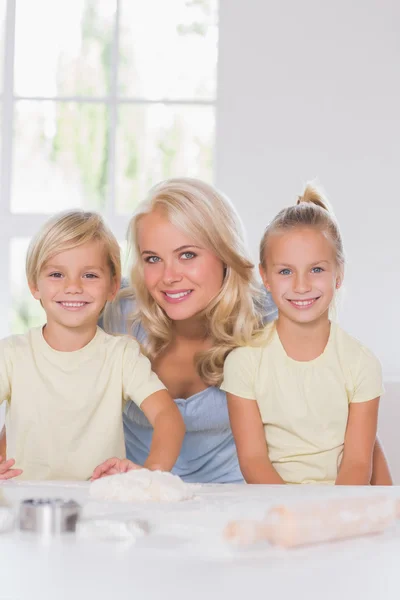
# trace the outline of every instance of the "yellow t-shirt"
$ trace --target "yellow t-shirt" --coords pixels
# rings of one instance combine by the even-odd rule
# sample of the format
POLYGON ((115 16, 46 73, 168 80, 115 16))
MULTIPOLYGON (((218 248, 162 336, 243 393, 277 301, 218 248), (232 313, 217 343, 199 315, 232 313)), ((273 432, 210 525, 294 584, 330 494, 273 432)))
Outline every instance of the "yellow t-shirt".
POLYGON ((376 357, 357 340, 332 323, 328 343, 323 353, 313 361, 301 362, 289 358, 280 341, 275 324, 267 325, 267 344, 263 347, 251 347, 237 348, 228 355, 224 367, 224 379, 221 389, 240 397, 257 401, 263 423, 271 463, 286 483, 335 483, 342 456, 348 415, 349 402, 365 402, 380 396, 383 392, 381 366, 376 357))
POLYGON ((41 327, 32 329, 27 334, 11 336, 0 341, 0 403, 6 400, 7 456, 16 460, 16 467, 23 469, 22 479, 46 479, 85 480, 90 477, 95 467, 106 459, 115 456, 123 458, 125 454, 122 414, 124 404, 129 398, 139 406, 149 396, 165 387, 152 371, 149 360, 141 354, 139 345, 134 339, 127 336, 110 336, 98 327, 94 338, 82 349, 72 352, 61 352, 53 349, 45 342, 41 327))

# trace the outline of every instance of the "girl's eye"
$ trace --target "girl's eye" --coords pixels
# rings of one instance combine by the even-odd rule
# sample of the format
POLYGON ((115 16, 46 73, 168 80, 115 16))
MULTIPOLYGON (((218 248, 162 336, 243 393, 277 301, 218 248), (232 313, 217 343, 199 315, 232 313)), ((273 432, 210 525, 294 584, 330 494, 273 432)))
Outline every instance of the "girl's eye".
POLYGON ((314 267, 312 270, 312 272, 317 273, 321 273, 325 270, 323 268, 319 267, 314 267))
POLYGON ((98 276, 96 274, 92 273, 86 273, 84 276, 85 278, 92 279, 98 278, 98 276))
POLYGON ((145 262, 152 264, 159 262, 160 258, 156 256, 148 256, 147 258, 146 256, 145 262))
POLYGON ((279 274, 284 275, 289 275, 291 274, 291 270, 287 268, 283 269, 279 272, 279 274))
POLYGON ((56 278, 61 278, 62 276, 62 274, 58 272, 53 272, 55 273, 51 273, 50 272, 49 277, 56 278))
POLYGON ((181 258, 185 259, 183 260, 188 260, 193 259, 196 255, 195 253, 188 251, 181 254, 181 258))

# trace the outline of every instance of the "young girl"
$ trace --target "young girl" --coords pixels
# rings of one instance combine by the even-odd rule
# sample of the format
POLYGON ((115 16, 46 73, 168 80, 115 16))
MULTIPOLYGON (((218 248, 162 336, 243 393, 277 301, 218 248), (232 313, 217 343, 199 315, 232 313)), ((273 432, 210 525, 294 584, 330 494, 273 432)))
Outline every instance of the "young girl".
POLYGON ((144 467, 170 470, 177 459, 184 436, 184 424, 178 409, 151 367, 149 360, 141 354, 137 341, 127 336, 110 336, 98 327, 97 323, 106 303, 114 298, 120 286, 120 250, 116 239, 97 214, 80 211, 73 211, 56 216, 47 223, 32 242, 27 255, 26 270, 29 287, 34 297, 41 302, 47 317, 44 327, 34 328, 24 335, 15 335, 0 341, 0 403, 7 400, 7 454, 15 460, 0 460, 0 480, 22 474, 25 479, 88 479, 97 465, 110 456, 125 454, 122 413, 125 402, 132 399, 146 416, 154 429, 150 448, 144 467))
POLYGON ((329 319, 329 311, 343 280, 344 260, 342 240, 337 223, 326 202, 315 188, 308 186, 296 205, 281 211, 268 226, 261 241, 260 256, 260 274, 278 309, 278 321, 266 327, 259 347, 244 347, 233 350, 225 361, 223 388, 227 393, 229 414, 242 472, 248 483, 314 483, 364 485, 371 483, 373 451, 376 437, 379 399, 383 390, 380 364, 371 352, 329 319))

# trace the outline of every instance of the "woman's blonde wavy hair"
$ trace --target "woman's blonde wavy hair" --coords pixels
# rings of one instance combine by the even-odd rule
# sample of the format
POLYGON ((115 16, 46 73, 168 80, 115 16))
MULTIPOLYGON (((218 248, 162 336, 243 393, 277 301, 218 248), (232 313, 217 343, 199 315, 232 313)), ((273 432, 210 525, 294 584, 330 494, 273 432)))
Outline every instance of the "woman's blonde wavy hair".
MULTIPOLYGON (((164 181, 152 188, 147 198, 138 208, 130 223, 128 235, 133 256, 130 287, 119 292, 116 302, 124 298, 135 299, 135 310, 128 318, 129 331, 139 321, 147 333, 144 349, 150 359, 155 359, 172 341, 172 321, 158 305, 146 288, 143 271, 143 264, 138 243, 138 224, 145 215, 159 210, 176 227, 192 238, 195 243, 206 248, 219 258, 225 266, 225 274, 221 289, 204 310, 205 333, 212 341, 212 347, 196 356, 197 371, 206 385, 218 385, 222 382, 224 360, 228 353, 235 347, 249 344, 254 334, 262 329, 261 300, 261 289, 255 279, 254 266, 247 255, 242 224, 231 202, 212 186, 197 179, 179 178, 164 181)), ((106 311, 104 327, 109 328, 110 320, 106 311)))

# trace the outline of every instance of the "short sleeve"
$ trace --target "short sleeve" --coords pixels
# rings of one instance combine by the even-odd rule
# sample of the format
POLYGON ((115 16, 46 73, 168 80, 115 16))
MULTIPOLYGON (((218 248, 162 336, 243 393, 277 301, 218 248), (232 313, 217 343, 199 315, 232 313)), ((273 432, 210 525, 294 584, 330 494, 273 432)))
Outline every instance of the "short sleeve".
POLYGON ((384 391, 381 365, 378 359, 367 349, 361 346, 360 351, 360 355, 355 375, 353 392, 350 398, 350 402, 365 402, 381 396, 384 391))
POLYGON ((9 337, 0 341, 0 405, 5 401, 11 401, 11 391, 12 369, 12 345, 9 337))
POLYGON ((123 386, 123 395, 124 401, 131 400, 139 407, 145 399, 154 393, 161 390, 166 389, 156 374, 152 371, 150 360, 140 352, 140 347, 137 341, 132 338, 126 339, 126 346, 123 358, 122 372, 123 386))
POLYGON ((257 364, 255 355, 256 349, 246 347, 235 349, 225 358, 223 380, 221 387, 222 390, 242 398, 256 400, 255 385, 255 379, 257 364))

